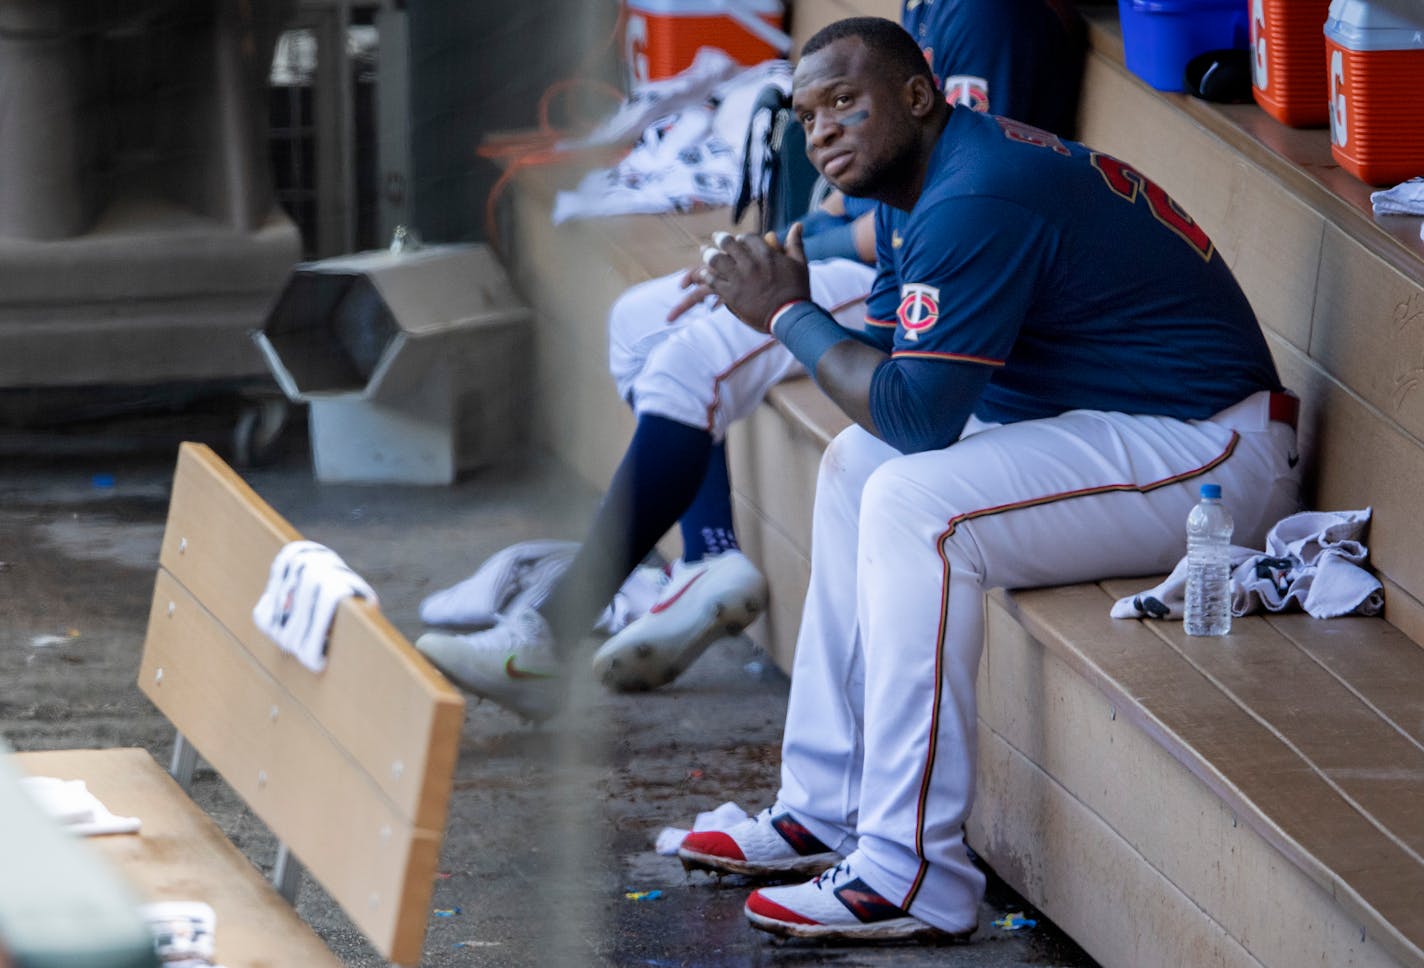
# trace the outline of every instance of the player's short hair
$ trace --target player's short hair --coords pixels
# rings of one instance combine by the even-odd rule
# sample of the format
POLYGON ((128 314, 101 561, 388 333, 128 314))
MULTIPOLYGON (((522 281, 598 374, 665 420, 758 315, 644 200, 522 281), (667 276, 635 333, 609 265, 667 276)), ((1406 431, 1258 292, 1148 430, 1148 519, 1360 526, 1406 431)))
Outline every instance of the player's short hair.
POLYGON ((802 57, 812 54, 840 40, 852 37, 860 38, 881 67, 898 83, 918 75, 923 76, 934 86, 935 80, 924 53, 909 33, 900 25, 892 20, 876 17, 854 17, 833 22, 814 34, 804 45, 801 52, 802 57))

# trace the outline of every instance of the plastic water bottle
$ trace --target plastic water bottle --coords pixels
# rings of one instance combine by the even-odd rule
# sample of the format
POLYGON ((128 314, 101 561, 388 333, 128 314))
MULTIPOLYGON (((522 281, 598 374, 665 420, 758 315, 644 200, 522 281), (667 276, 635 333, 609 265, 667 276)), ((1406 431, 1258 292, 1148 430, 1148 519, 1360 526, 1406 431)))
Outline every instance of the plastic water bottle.
POLYGON ((1221 501, 1221 487, 1215 484, 1203 484, 1200 489, 1201 501, 1190 511, 1187 521, 1188 569, 1184 617, 1186 634, 1196 636, 1220 636, 1229 633, 1231 622, 1231 577, 1230 546, 1233 527, 1232 517, 1221 501))

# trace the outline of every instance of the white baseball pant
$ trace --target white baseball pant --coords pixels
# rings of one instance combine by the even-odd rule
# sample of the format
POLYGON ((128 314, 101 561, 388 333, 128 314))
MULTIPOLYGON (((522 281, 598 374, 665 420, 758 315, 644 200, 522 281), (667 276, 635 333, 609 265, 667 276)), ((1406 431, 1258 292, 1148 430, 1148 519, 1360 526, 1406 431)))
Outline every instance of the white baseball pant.
MULTIPOLYGON (((751 414, 773 384, 804 370, 778 341, 741 323, 724 307, 713 308, 711 299, 697 305, 669 324, 667 314, 685 295, 679 284, 682 272, 632 286, 615 303, 610 312, 610 368, 620 395, 632 405, 637 415, 653 414, 709 431, 715 440, 722 441, 730 424, 751 414)), ((864 302, 874 278, 874 268, 852 260, 828 259, 809 264, 812 298, 819 306, 832 307, 832 313, 845 327, 859 331, 864 325, 864 302)))
POLYGON ((1219 483, 1235 521, 1234 543, 1259 548, 1270 525, 1298 509, 1294 429, 1268 418, 1268 393, 1259 393, 1205 422, 1076 410, 1053 418, 996 426, 973 421, 960 441, 944 450, 904 456, 856 425, 836 437, 822 458, 815 500, 811 579, 796 651, 784 739, 780 801, 824 843, 852 856, 852 866, 871 887, 918 918, 952 932, 974 926, 985 881, 967 856, 962 830, 974 796, 976 740, 975 680, 982 646, 985 588, 1041 586, 1169 571, 1185 550, 1185 521, 1204 480, 1219 483))

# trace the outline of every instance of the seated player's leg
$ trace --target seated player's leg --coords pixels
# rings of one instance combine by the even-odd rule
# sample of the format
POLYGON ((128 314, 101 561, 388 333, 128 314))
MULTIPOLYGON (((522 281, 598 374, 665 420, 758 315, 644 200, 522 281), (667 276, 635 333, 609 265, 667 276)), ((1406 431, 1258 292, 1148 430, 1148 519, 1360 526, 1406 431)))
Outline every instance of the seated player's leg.
MULTIPOLYGON (((1184 522, 1203 479, 1222 484, 1243 522, 1242 541, 1259 542, 1270 523, 1294 509, 1293 431, 1265 420, 1265 394, 1260 394, 1258 415, 1197 422, 1081 411, 977 432, 945 450, 896 458, 877 469, 864 491, 860 520, 858 625, 864 644, 864 767, 858 823, 859 845, 845 860, 869 889, 919 920, 951 933, 972 927, 983 882, 965 852, 961 830, 973 797, 976 710, 974 689, 983 633, 983 591, 990 586, 1029 587, 1166 571, 1185 550, 1184 522)), ((781 907, 797 911, 798 897, 777 893, 781 907)), ((847 937, 859 930, 854 919, 847 922, 847 937)))
MULTIPOLYGON (((638 420, 634 435, 579 553, 537 613, 511 617, 490 631, 461 636, 430 632, 415 643, 440 668, 470 691, 493 699, 529 718, 542 719, 558 711, 558 671, 624 580, 697 498, 721 431, 714 433, 719 408, 715 403, 731 381, 739 412, 747 412, 795 363, 777 343, 741 324, 725 309, 709 311, 700 306, 666 337, 653 325, 644 330, 619 329, 631 338, 628 360, 652 346, 631 391, 638 420), (644 406, 646 378, 658 388, 645 395, 668 404, 644 406)), ((701 570, 682 574, 653 612, 628 627, 600 650, 596 670, 611 686, 647 689, 671 680, 719 636, 745 628, 765 606, 765 580, 738 550, 698 562, 701 570)), ((829 261, 812 274, 826 277, 827 300, 849 289, 865 292, 872 270, 852 262, 833 272, 829 261)), ((621 303, 620 313, 667 303, 670 283, 656 281, 621 303)), ((726 528, 731 529, 729 501, 726 528)))
MULTIPOLYGON (((725 308, 693 312, 685 322, 655 333, 629 323, 619 323, 618 358, 624 362, 641 361, 641 368, 628 384, 635 411, 640 415, 651 413, 704 429, 720 441, 732 423, 749 415, 777 382, 802 370, 787 351, 773 338, 744 326, 725 308)), ((864 319, 864 301, 874 277, 874 268, 854 261, 833 258, 810 264, 812 298, 849 328, 860 329, 864 319)), ((657 289, 638 299, 652 299, 657 289)))
POLYGON ((620 397, 631 404, 633 382, 642 371, 652 350, 679 328, 713 311, 714 303, 710 298, 690 308, 673 320, 668 320, 668 315, 682 300, 687 293, 680 285, 684 273, 679 272, 638 283, 624 291, 610 309, 608 321, 609 353, 609 369, 620 397))
MULTIPOLYGON (((801 368, 778 341, 749 329, 723 308, 698 315, 653 345, 632 388, 633 403, 640 420, 655 415, 705 429, 713 443, 703 484, 680 516, 684 545, 684 559, 676 564, 665 594, 649 613, 609 640, 594 656, 594 671, 605 684, 616 689, 648 689, 672 681, 716 639, 740 632, 764 610, 767 592, 764 578, 737 548, 722 443, 729 424, 750 414, 773 385, 801 368)), ((870 267, 844 260, 827 260, 811 264, 812 296, 858 327, 863 321, 863 301, 874 274, 870 267)))
POLYGON ((723 836, 690 834, 679 853, 686 867, 780 879, 820 872, 855 849, 862 767, 863 695, 864 671, 856 611, 856 554, 861 493, 868 478, 881 463, 899 456, 898 451, 854 425, 833 439, 821 460, 816 488, 813 523, 811 577, 797 641, 782 751, 781 784, 771 808, 723 836))

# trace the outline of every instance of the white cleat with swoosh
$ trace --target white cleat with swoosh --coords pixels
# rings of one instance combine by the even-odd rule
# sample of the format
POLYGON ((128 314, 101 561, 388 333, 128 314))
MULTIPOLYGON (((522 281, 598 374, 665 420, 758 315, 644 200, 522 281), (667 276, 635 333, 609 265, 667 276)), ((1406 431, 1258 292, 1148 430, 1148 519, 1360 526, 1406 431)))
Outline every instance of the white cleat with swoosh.
POLYGON ((690 563, 675 561, 663 592, 647 613, 605 643, 593 656, 594 674, 609 688, 621 691, 649 690, 673 681, 716 639, 740 633, 767 608, 767 584, 760 571, 739 551, 731 550, 690 563))

